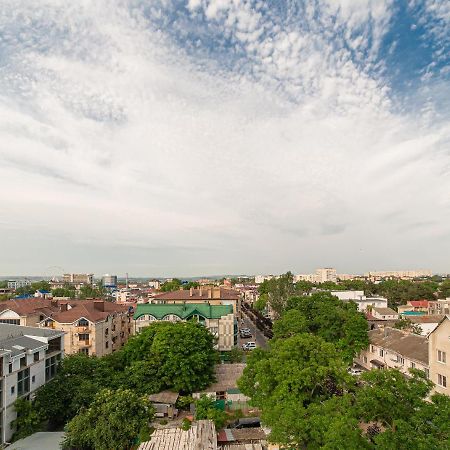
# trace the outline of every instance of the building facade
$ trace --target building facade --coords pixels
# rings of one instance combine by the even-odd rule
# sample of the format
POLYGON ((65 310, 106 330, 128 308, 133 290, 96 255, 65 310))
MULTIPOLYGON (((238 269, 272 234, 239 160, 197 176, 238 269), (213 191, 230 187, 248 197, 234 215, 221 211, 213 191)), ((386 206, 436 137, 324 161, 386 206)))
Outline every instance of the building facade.
POLYGON ((206 303, 164 304, 158 304, 146 303, 137 305, 134 315, 135 331, 137 333, 154 322, 161 321, 167 321, 174 322, 192 320, 196 320, 210 331, 217 340, 216 348, 220 351, 228 351, 235 347, 237 343, 237 322, 234 314, 232 305, 218 305, 206 303))
POLYGON ((19 398, 31 399, 36 390, 49 381, 55 376, 59 361, 64 357, 64 332, 56 330, 45 330, 36 328, 5 324, 0 324, 0 400, 1 414, 0 419, 1 433, 1 445, 10 442, 14 432, 13 422, 17 417, 13 403, 19 398))
POLYGON ((33 283, 29 280, 23 279, 19 280, 9 280, 7 284, 8 288, 11 289, 15 290, 19 288, 25 287, 30 285, 33 283))
POLYGON ((78 274, 72 273, 70 274, 64 274, 63 277, 63 283, 80 284, 87 284, 92 285, 94 281, 94 275, 92 274, 78 274))
POLYGON ((116 275, 112 275, 106 274, 102 276, 102 285, 105 287, 110 288, 114 288, 117 286, 118 280, 116 275))
POLYGON ((445 316, 439 324, 430 334, 428 338, 429 344, 430 372, 430 378, 435 384, 435 392, 443 394, 450 395, 450 316, 445 316))
POLYGON ((121 348, 133 332, 132 313, 129 305, 121 305, 101 300, 58 300, 34 299, 11 300, 0 303, 0 323, 5 323, 38 327, 65 331, 65 354, 83 353, 90 355, 103 356, 111 353, 121 348))
POLYGON ((450 314, 450 298, 444 299, 446 300, 429 301, 428 306, 428 314, 431 315, 435 314, 439 315, 444 314, 442 315, 446 315, 450 314))

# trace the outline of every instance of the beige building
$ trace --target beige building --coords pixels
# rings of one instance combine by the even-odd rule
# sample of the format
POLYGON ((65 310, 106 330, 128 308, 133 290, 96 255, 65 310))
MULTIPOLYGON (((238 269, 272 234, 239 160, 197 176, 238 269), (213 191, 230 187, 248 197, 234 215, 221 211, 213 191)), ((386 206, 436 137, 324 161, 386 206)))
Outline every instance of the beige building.
POLYGON ((371 312, 372 316, 376 319, 383 320, 395 320, 399 318, 399 317, 398 313, 394 310, 388 307, 381 308, 377 307, 372 307, 371 312))
POLYGON ((184 303, 188 304, 195 303, 197 304, 204 303, 212 305, 232 305, 234 313, 238 318, 241 310, 241 294, 237 291, 222 287, 201 287, 199 288, 192 288, 189 290, 185 290, 181 289, 176 291, 167 292, 156 295, 150 300, 151 303, 160 304, 177 304, 184 303))
POLYGON ((316 270, 315 279, 316 282, 319 283, 328 282, 326 281, 336 282, 337 280, 337 274, 336 269, 332 268, 320 268, 316 270))
POLYGON ((94 275, 92 274, 77 274, 71 273, 73 274, 64 274, 63 277, 63 283, 78 284, 93 284, 94 279, 94 275))
POLYGON ((388 327, 384 327, 369 331, 369 339, 370 343, 369 348, 360 352, 360 354, 355 358, 355 362, 368 370, 375 369, 398 369, 408 376, 410 368, 422 370, 428 375, 429 372, 428 342, 426 337, 407 333, 400 330, 388 327))
POLYGON ((144 328, 157 321, 165 321, 176 322, 194 319, 206 327, 213 335, 217 339, 216 348, 220 351, 228 351, 235 347, 237 343, 237 325, 232 305, 227 305, 204 303, 162 304, 144 303, 146 304, 137 304, 134 316, 135 328, 136 334, 144 328))
POLYGON ((401 270, 399 271, 375 271, 369 272, 364 274, 365 277, 372 281, 377 281, 385 279, 405 279, 405 280, 417 278, 428 277, 432 276, 432 270, 401 270))
POLYGON ((438 314, 436 315, 442 314, 446 314, 444 315, 450 314, 450 298, 448 298, 444 300, 430 301, 428 303, 428 313, 429 315, 438 314))
POLYGON ((430 372, 430 378, 435 384, 435 391, 443 394, 450 395, 450 318, 447 314, 442 320, 436 328, 430 334, 428 338, 429 344, 430 372))
POLYGON ((30 326, 35 326, 65 331, 64 344, 66 354, 83 353, 90 355, 103 356, 121 348, 133 332, 132 320, 128 305, 120 305, 102 300, 68 300, 62 301, 56 300, 38 299, 12 300, 0 303, 0 323, 6 323, 30 326))

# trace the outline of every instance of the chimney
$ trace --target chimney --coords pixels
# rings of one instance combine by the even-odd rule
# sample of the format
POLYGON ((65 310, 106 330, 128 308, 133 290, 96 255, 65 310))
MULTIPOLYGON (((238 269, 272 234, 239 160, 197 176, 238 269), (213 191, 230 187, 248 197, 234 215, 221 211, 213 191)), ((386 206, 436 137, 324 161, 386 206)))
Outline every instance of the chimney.
POLYGON ((190 289, 190 294, 189 294, 191 298, 193 295, 194 289, 192 286, 190 289))
POLYGON ((99 311, 104 312, 104 301, 102 300, 95 300, 93 301, 94 309, 95 309, 99 311))
POLYGON ((60 312, 67 311, 68 309, 68 303, 61 303, 60 306, 60 312))
POLYGON ((199 289, 199 295, 201 298, 203 294, 202 290, 202 286, 200 286, 199 289))
POLYGON ((53 300, 52 298, 51 302, 51 306, 54 307, 58 307, 59 303, 59 301, 57 300, 53 300))
POLYGON ((211 288, 209 289, 208 290, 208 299, 212 299, 212 288, 211 288))
POLYGON ((213 288, 213 298, 216 299, 220 299, 221 297, 221 288, 219 287, 215 288, 213 288))

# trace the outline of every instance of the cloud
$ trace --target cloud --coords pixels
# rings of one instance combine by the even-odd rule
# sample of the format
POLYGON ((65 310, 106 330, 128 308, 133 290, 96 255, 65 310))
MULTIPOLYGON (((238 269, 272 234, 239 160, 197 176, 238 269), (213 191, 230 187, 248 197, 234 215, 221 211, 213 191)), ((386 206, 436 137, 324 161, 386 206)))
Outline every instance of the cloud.
POLYGON ((328 261, 344 271, 362 271, 391 264, 382 248, 392 247, 405 268, 427 265, 436 270, 445 270, 449 263, 439 237, 447 233, 450 216, 449 137, 448 115, 433 108, 439 91, 427 94, 430 104, 424 117, 412 111, 398 112, 380 53, 385 31, 393 19, 391 2, 286 2, 287 7, 271 8, 266 2, 223 0, 141 2, 131 0, 72 3, 48 0, 32 7, 28 2, 6 1, 0 14, 1 41, 0 48, 0 190, 3 199, 0 215, 0 242, 5 253, 15 252, 20 258, 2 262, 0 272, 39 272, 40 268, 58 265, 70 270, 186 275, 240 272, 277 272, 287 268, 304 272, 328 261), (437 249, 423 261, 416 245, 437 249), (364 246, 365 252, 349 259, 349 253, 364 246), (442 219, 435 223, 436 211, 442 219))

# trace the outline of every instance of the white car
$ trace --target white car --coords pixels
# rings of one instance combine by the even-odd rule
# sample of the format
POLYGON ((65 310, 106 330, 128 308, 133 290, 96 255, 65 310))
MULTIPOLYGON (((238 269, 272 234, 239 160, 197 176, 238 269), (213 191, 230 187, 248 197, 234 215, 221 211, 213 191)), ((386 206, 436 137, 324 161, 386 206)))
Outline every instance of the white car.
POLYGON ((348 369, 348 373, 352 375, 357 376, 361 375, 363 372, 363 370, 356 368, 353 367, 348 369))
POLYGON ((256 343, 254 342, 248 342, 242 345, 243 350, 252 350, 256 348, 256 343))

